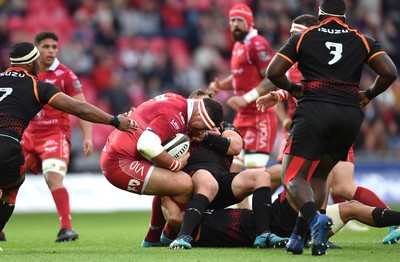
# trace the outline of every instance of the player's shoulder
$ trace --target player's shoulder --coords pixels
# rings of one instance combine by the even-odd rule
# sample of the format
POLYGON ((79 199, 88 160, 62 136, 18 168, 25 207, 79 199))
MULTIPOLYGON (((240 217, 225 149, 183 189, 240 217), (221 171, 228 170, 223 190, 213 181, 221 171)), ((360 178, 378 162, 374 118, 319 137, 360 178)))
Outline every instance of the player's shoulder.
POLYGON ((249 42, 250 44, 255 45, 268 45, 268 46, 270 45, 268 41, 261 35, 256 35, 250 39, 249 42))

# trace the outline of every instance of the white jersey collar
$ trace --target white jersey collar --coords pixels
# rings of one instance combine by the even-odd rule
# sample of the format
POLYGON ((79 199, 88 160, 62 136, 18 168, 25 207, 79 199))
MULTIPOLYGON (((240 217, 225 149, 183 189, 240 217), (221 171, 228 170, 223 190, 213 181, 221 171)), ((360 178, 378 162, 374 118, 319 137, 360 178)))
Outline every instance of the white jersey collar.
POLYGON ((57 58, 55 58, 51 66, 49 68, 48 67, 46 71, 55 71, 58 66, 59 66, 60 62, 57 58))
POLYGON ((252 27, 246 36, 243 42, 245 43, 243 44, 248 44, 252 38, 258 35, 258 30, 257 30, 253 28, 252 27))

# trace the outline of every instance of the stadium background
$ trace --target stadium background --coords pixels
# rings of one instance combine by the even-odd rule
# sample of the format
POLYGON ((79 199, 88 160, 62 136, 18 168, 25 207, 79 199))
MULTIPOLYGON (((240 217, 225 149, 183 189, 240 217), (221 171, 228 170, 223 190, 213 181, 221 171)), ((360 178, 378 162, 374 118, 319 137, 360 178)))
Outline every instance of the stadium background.
MULTIPOLYGON (((198 88, 204 87, 216 77, 223 77, 229 74, 229 62, 232 44, 227 19, 228 10, 234 3, 247 3, 254 11, 255 27, 271 44, 276 52, 287 39, 292 18, 305 13, 317 15, 319 1, 311 0, 149 0, 6 0, 0 0, 0 71, 9 66, 9 49, 17 41, 33 41, 35 34, 42 30, 54 31, 60 38, 60 60, 74 71, 80 77, 88 101, 113 114, 121 113, 156 95, 170 91, 186 95, 198 88)), ((395 187, 399 188, 400 156, 400 80, 398 79, 387 92, 375 99, 365 110, 365 120, 355 144, 356 168, 356 181, 372 189, 381 197, 390 203, 400 203, 395 187), (389 188, 390 195, 386 195, 383 188, 389 188)), ((132 196, 128 193, 115 191, 100 174, 98 159, 102 146, 112 127, 96 124, 93 129, 93 140, 96 151, 90 158, 83 158, 81 151, 81 136, 76 119, 72 117, 73 133, 70 173, 65 182, 70 191, 72 210, 102 209, 95 204, 108 200, 102 199, 111 194, 118 200, 119 205, 114 205, 116 209, 135 208, 148 208, 147 197, 132 196)), ((347 24, 379 40, 400 70, 400 0, 347 0, 347 24)), ((41 176, 29 176, 18 197, 17 211, 53 209, 53 204, 41 176), (43 206, 33 207, 28 203, 31 197, 43 198, 43 206)), ((363 90, 374 81, 374 75, 366 68, 361 84, 363 90)), ((225 91, 216 97, 224 103, 231 93, 225 91)), ((233 112, 226 106, 226 120, 232 119, 233 112)))

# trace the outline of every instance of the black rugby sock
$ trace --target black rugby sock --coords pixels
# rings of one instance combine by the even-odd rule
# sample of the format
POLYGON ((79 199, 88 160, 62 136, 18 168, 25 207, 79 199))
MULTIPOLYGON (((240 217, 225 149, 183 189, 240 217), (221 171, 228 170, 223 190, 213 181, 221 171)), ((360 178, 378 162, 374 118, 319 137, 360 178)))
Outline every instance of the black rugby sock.
POLYGON ((201 219, 205 211, 209 204, 209 201, 207 197, 201 194, 197 194, 192 197, 192 198, 188 204, 187 208, 185 212, 184 218, 178 237, 184 235, 188 235, 190 236, 195 228, 199 225, 201 219))
POLYGON ((372 212, 372 217, 377 227, 382 227, 395 225, 399 225, 400 223, 400 212, 382 208, 375 208, 372 212))
POLYGON ((256 230, 257 235, 259 235, 270 230, 270 224, 272 207, 271 202, 271 187, 262 187, 255 190, 253 194, 252 203, 252 207, 254 215, 256 230))
POLYGON ((5 226, 7 222, 11 216, 14 210, 15 206, 14 204, 10 204, 4 201, 0 200, 0 231, 2 231, 5 226))
POLYGON ((317 211, 316 204, 313 202, 307 202, 300 208, 300 212, 302 215, 306 220, 308 224, 312 224, 311 223, 313 219, 317 213, 317 211))
POLYGON ((295 227, 293 231, 293 233, 298 235, 305 239, 309 236, 310 228, 307 222, 304 217, 299 216, 296 221, 296 223, 295 227))

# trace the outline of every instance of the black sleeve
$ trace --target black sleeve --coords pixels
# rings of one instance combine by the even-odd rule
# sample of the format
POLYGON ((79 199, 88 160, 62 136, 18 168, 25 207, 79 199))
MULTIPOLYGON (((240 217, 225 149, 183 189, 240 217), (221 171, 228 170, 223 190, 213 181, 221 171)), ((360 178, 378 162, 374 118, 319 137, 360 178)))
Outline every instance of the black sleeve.
POLYGON ((56 94, 62 91, 59 89, 54 85, 50 83, 39 81, 38 82, 38 94, 40 102, 42 105, 47 104, 52 97, 56 94))

